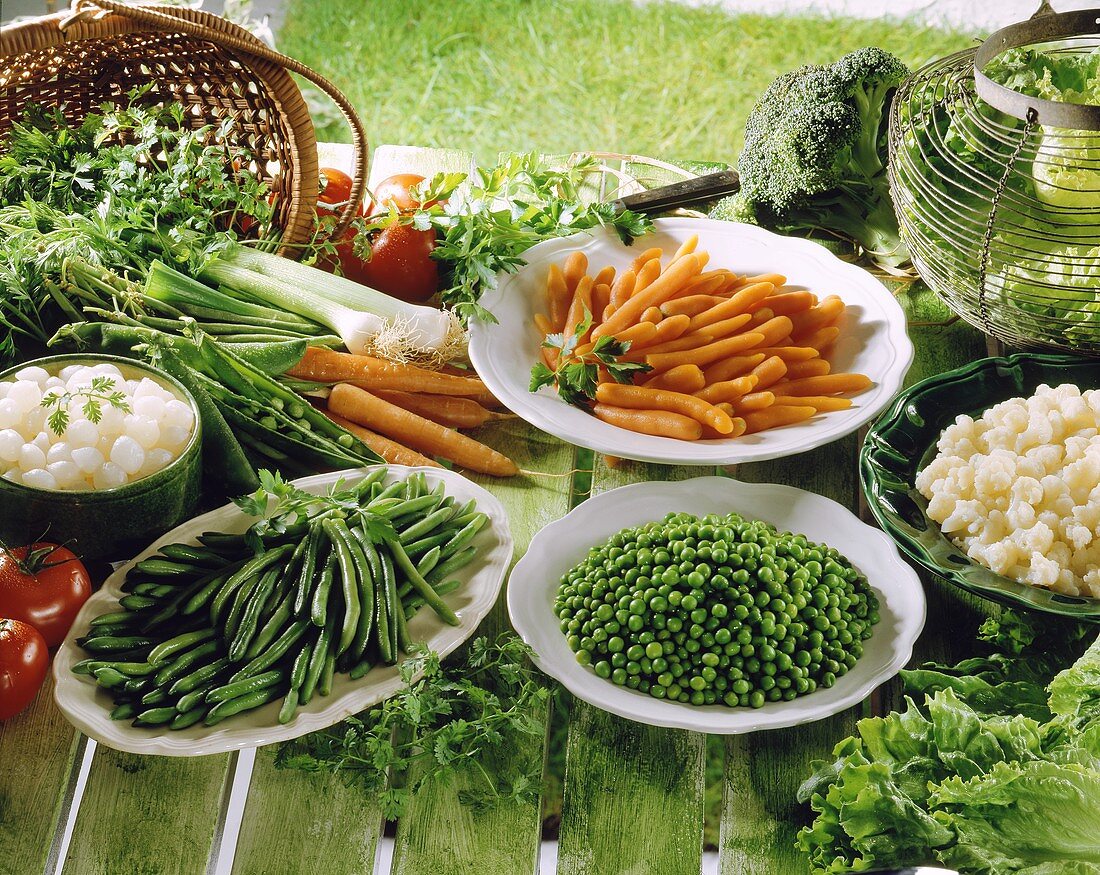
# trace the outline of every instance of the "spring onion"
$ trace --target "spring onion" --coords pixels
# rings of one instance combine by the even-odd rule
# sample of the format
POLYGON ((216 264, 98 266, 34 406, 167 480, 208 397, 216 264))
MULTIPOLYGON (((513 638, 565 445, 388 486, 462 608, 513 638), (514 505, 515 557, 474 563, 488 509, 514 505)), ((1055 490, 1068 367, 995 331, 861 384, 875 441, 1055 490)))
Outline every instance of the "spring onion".
POLYGON ((234 245, 206 264, 201 275, 205 280, 254 297, 268 304, 316 321, 338 334, 350 352, 378 354, 394 360, 422 359, 448 360, 462 347, 462 330, 456 318, 448 312, 400 301, 372 288, 272 254, 234 245))

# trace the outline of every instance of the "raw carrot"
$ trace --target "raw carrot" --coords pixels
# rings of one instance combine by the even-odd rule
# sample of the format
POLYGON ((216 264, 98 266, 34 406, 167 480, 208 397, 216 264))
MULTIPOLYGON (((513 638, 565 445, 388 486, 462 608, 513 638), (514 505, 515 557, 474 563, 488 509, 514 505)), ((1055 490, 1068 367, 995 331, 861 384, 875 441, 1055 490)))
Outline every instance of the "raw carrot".
POLYGON ((695 393, 696 396, 711 403, 734 402, 754 390, 759 380, 755 375, 749 374, 729 380, 710 384, 695 393))
POLYGON ((784 395, 799 396, 807 396, 826 395, 861 392, 874 384, 868 377, 862 374, 850 373, 836 373, 826 375, 809 377, 790 381, 784 385, 784 395))
POLYGON ((434 371, 407 364, 399 364, 375 357, 339 352, 320 347, 309 347, 300 363, 287 372, 288 376, 312 382, 345 382, 367 388, 479 397, 489 394, 484 384, 478 377, 466 377, 434 371))
POLYGON ((775 404, 796 406, 801 405, 811 406, 820 411, 836 411, 850 408, 853 402, 849 398, 832 396, 811 396, 777 395, 775 399, 775 404))
POLYGON ((666 389, 678 392, 691 393, 697 392, 705 386, 705 380, 702 370, 696 365, 689 364, 672 368, 642 383, 646 388, 666 389))
POLYGON ((808 291, 796 291, 778 294, 774 294, 765 299, 764 304, 771 309, 775 315, 789 315, 807 310, 817 304, 817 297, 808 291))
POLYGON ((615 333, 635 321, 651 306, 658 306, 689 279, 699 272, 699 259, 692 253, 678 260, 648 286, 633 295, 594 331, 594 337, 615 333))
POLYGON ((652 247, 639 254, 631 264, 631 269, 637 274, 645 263, 655 259, 660 259, 663 253, 662 248, 652 247))
POLYGON ((553 326, 553 332, 561 331, 564 326, 565 320, 572 297, 571 290, 560 267, 556 264, 552 264, 549 270, 546 293, 550 320, 553 326))
POLYGON ((578 285, 581 279, 586 273, 588 266, 588 260, 584 253, 579 251, 575 251, 566 258, 563 264, 563 274, 570 292, 574 292, 578 285))
POLYGON ((729 380, 747 373, 768 357, 762 352, 755 352, 748 355, 734 356, 715 363, 704 370, 704 377, 707 384, 729 380))
POLYGON ((780 406, 774 404, 762 410, 744 413, 743 418, 746 423, 746 434, 750 434, 773 428, 800 422, 810 418, 817 412, 813 406, 780 406))
POLYGON ((654 370, 662 371, 680 364, 696 364, 702 366, 734 354, 744 352, 761 343, 764 336, 754 331, 722 339, 698 348, 685 351, 651 354, 646 357, 646 361, 654 370))
POLYGON ((672 316, 681 314, 693 317, 727 300, 713 295, 704 295, 695 294, 684 297, 677 297, 665 302, 661 307, 662 312, 667 316, 672 316))
POLYGON ((597 402, 630 409, 663 410, 691 417, 702 425, 706 425, 723 434, 728 434, 732 429, 730 418, 726 413, 700 398, 687 394, 666 390, 615 383, 603 383, 598 386, 596 392, 597 402))
POLYGON ((324 415, 358 438, 386 461, 386 463, 410 466, 443 467, 434 460, 338 415, 326 410, 324 415))
MULTIPOLYGON (((690 318, 683 314, 662 318, 655 326, 655 332, 652 338, 643 342, 635 342, 634 347, 659 344, 676 339, 685 333, 690 323, 690 318)), ((626 331, 616 336, 621 340, 626 331)))
POLYGON ((820 358, 815 358, 804 361, 787 361, 787 378, 791 380, 799 379, 805 377, 826 375, 830 372, 831 366, 827 360, 820 358))
POLYGON ((762 390, 771 386, 783 378, 787 370, 786 363, 777 356, 772 356, 754 368, 751 372, 758 380, 756 388, 762 390))
POLYGON ((593 405, 593 413, 601 420, 615 426, 639 433, 688 440, 697 440, 702 435, 703 427, 698 421, 684 415, 658 410, 646 410, 628 409, 600 403, 593 405))
POLYGON ((829 325, 818 329, 807 335, 799 335, 795 342, 799 344, 821 350, 826 348, 836 341, 840 334, 840 328, 834 325, 829 325))
POLYGON ((328 401, 329 409, 338 415, 397 440, 422 453, 442 456, 463 467, 476 471, 497 476, 510 476, 518 473, 518 469, 512 461, 505 456, 467 436, 406 410, 353 385, 342 383, 333 387, 328 401))
POLYGON ((487 410, 475 401, 467 398, 420 393, 411 393, 383 390, 379 390, 375 394, 386 401, 445 426, 452 428, 476 428, 500 416, 487 410))

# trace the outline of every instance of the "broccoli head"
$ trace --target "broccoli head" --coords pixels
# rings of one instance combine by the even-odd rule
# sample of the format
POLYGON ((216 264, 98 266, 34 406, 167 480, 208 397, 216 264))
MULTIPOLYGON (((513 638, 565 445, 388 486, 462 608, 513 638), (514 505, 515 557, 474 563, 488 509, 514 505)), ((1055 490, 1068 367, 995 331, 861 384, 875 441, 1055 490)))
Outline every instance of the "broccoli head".
POLYGON ((900 238, 885 171, 887 149, 886 132, 889 100, 909 71, 898 59, 878 48, 870 47, 855 51, 830 65, 807 65, 778 77, 765 91, 747 119, 744 148, 737 164, 743 191, 718 205, 714 214, 789 231, 823 229, 841 232, 858 242, 874 260, 894 267, 909 260, 900 238))

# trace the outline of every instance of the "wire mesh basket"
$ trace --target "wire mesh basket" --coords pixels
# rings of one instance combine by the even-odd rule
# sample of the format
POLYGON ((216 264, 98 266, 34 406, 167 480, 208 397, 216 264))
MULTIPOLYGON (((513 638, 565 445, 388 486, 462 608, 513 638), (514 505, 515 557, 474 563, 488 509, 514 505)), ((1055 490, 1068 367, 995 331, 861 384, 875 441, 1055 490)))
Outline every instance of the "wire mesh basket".
POLYGON ((1035 98, 992 81, 982 73, 993 59, 1011 47, 1041 47, 1046 54, 1089 52, 1100 46, 1100 9, 1063 14, 1042 14, 994 33, 982 46, 938 60, 919 70, 899 88, 891 107, 889 179, 903 239, 922 278, 965 320, 1008 344, 1026 347, 1050 347, 1100 356, 1100 107, 1035 98))

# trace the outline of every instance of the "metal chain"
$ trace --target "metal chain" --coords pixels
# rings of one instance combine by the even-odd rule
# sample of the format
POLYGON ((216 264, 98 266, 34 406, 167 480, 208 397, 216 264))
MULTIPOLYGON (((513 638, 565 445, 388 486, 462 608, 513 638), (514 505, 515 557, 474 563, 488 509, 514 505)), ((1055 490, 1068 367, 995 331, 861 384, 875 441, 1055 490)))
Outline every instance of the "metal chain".
POLYGON ((979 311, 984 330, 989 334, 994 333, 990 325, 986 295, 986 285, 993 232, 1000 201, 1007 186, 1008 179, 1025 144, 1029 138, 1037 121, 1037 114, 1034 108, 1028 108, 1023 133, 1009 157, 1004 171, 993 194, 991 207, 987 220, 982 241, 978 279, 978 295, 979 311))

